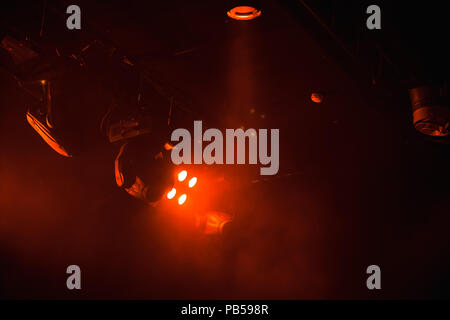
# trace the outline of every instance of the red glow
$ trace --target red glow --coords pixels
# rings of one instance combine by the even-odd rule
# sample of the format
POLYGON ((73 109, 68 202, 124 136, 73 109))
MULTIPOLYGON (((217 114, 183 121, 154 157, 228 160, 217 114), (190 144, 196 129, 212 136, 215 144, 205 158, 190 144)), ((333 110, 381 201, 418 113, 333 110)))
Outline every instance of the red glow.
POLYGON ((166 142, 164 146, 165 150, 172 150, 173 148, 173 146, 171 144, 167 143, 166 142))

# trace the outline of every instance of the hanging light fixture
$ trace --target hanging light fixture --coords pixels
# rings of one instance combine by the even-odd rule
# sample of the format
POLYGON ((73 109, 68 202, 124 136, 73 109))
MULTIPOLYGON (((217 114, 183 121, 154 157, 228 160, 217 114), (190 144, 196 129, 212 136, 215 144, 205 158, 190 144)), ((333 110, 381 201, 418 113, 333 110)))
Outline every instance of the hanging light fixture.
POLYGON ((255 19, 261 15, 261 13, 259 1, 255 0, 231 0, 228 4, 227 12, 227 16, 235 20, 239 20, 243 21, 255 19))
POLYGON ((414 127, 420 132, 427 135, 437 137, 447 136, 450 132, 450 109, 447 90, 446 86, 421 86, 409 90, 409 93, 412 106, 414 127))
POLYGON ((253 7, 249 6, 237 6, 228 11, 227 14, 229 17, 235 20, 251 20, 256 18, 260 16, 261 15, 261 11, 253 7))
POLYGON ((189 191, 196 185, 198 180, 196 176, 191 177, 187 181, 188 176, 188 172, 186 170, 182 170, 176 174, 177 180, 174 187, 166 193, 166 199, 170 200, 174 199, 177 194, 181 194, 177 199, 178 205, 182 205, 186 202, 187 198, 187 193, 191 192, 193 191, 189 191))

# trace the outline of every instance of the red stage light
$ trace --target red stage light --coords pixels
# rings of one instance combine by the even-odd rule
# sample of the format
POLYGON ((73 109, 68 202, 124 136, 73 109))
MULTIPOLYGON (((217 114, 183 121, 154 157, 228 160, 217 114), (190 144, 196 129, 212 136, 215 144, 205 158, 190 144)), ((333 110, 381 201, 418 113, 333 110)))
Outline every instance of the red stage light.
POLYGON ((249 6, 237 6, 227 12, 227 15, 231 18, 237 20, 251 20, 256 18, 260 16, 261 15, 261 11, 253 7, 249 6))

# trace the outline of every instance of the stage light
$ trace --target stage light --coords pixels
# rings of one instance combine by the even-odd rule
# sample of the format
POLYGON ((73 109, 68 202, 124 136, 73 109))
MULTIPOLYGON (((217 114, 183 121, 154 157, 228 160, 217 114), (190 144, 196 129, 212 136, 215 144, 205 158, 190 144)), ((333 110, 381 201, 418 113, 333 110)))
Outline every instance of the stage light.
POLYGON ((160 143, 155 142, 148 137, 143 136, 129 141, 122 145, 114 163, 116 182, 118 186, 122 188, 133 197, 154 205, 164 198, 170 199, 175 197, 177 191, 173 186, 174 181, 173 166, 169 159, 154 154, 159 151, 161 147, 160 143), (154 142, 153 146, 149 148, 150 142, 154 142))
POLYGON ((209 211, 202 215, 197 216, 197 225, 204 234, 213 235, 221 234, 224 232, 225 226, 228 226, 233 221, 233 217, 229 214, 224 212, 213 211, 209 211))
POLYGON ((311 94, 311 100, 316 103, 322 103, 324 99, 324 95, 322 93, 318 92, 315 92, 311 94))
POLYGON ((181 182, 185 180, 187 176, 187 172, 186 170, 182 170, 178 175, 178 180, 181 182))
POLYGON ((170 199, 172 199, 176 194, 176 190, 177 189, 173 188, 167 193, 167 198, 170 199))
POLYGON ((185 194, 181 195, 178 199, 178 204, 181 205, 185 203, 187 196, 188 195, 185 194))
POLYGON ((189 185, 189 189, 190 188, 194 187, 197 182, 197 178, 195 177, 194 177, 190 179, 188 185, 189 185))
POLYGON ((439 137, 448 136, 450 132, 450 107, 448 103, 448 95, 445 86, 423 86, 410 89, 409 93, 412 106, 413 116, 413 126, 420 132, 430 136, 439 137))
POLYGON ((261 11, 251 6, 236 6, 227 12, 227 15, 231 18, 235 20, 251 20, 256 18, 260 16, 261 15, 261 11))

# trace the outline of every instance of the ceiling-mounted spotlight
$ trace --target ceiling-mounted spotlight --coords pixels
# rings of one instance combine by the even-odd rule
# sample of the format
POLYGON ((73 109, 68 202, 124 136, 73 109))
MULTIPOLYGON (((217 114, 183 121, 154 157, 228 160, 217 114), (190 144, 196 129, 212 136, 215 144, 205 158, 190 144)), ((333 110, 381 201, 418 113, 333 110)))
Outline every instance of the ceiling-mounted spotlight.
POLYGON ((204 234, 211 235, 218 235, 223 234, 225 229, 230 226, 233 220, 233 216, 225 212, 213 211, 208 211, 208 212, 196 216, 196 222, 197 226, 204 234))
POLYGON ((256 18, 260 16, 261 15, 261 11, 253 7, 247 6, 239 6, 233 8, 227 12, 227 15, 231 18, 237 20, 251 20, 256 18))
POLYGON ((166 197, 169 200, 173 199, 176 195, 178 190, 181 195, 178 198, 178 204, 181 205, 185 203, 187 198, 187 191, 195 186, 197 182, 197 177, 194 176, 187 181, 188 173, 186 170, 182 170, 176 174, 177 179, 176 180, 175 185, 171 190, 167 192, 166 197))
POLYGON ((409 90, 409 94, 412 105, 414 127, 420 132, 429 136, 440 137, 447 136, 450 132, 450 107, 449 105, 447 88, 444 86, 421 86, 409 90))
POLYGON ((176 196, 177 191, 173 186, 173 166, 169 157, 160 151, 160 147, 155 141, 154 137, 150 135, 144 135, 128 141, 123 144, 115 160, 115 172, 116 184, 134 197, 149 203, 153 205, 163 198, 166 190, 171 189, 166 195, 169 200, 176 196))
POLYGON ((252 20, 260 16, 261 14, 260 6, 258 1, 246 0, 248 1, 231 1, 229 4, 229 8, 226 14, 231 18, 235 20, 252 20))

